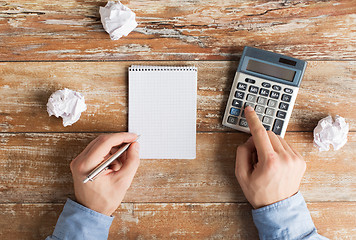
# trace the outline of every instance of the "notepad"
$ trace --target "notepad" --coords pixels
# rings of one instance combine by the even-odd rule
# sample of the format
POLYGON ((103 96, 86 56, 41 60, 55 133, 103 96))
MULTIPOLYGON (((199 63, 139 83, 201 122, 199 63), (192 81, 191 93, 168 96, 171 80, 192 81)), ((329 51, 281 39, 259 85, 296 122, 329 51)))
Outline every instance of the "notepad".
POLYGON ((140 157, 144 159, 194 159, 196 156, 196 119, 197 85, 197 67, 191 67, 150 66, 142 66, 134 65, 129 68, 129 131, 140 135, 140 157))

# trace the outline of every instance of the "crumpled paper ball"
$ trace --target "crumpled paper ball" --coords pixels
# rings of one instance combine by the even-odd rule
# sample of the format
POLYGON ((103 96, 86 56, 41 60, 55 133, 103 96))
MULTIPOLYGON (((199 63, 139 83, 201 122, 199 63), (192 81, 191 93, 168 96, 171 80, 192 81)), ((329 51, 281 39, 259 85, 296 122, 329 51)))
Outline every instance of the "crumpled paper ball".
POLYGON ((333 145, 334 150, 338 150, 347 143, 347 136, 349 129, 349 124, 345 120, 345 119, 337 115, 334 122, 331 116, 326 117, 320 120, 314 130, 314 145, 318 147, 320 151, 328 151, 330 148, 330 144, 333 145))
POLYGON ((126 36, 133 30, 137 27, 137 23, 135 19, 136 14, 127 7, 120 3, 120 1, 117 2, 109 1, 105 7, 100 7, 99 12, 101 16, 101 21, 105 30, 109 33, 111 40, 117 40, 123 36, 126 36))
POLYGON ((63 126, 65 127, 71 125, 79 120, 81 113, 87 109, 84 97, 78 92, 66 88, 63 90, 59 90, 53 93, 48 100, 47 107, 47 111, 50 116, 54 115, 54 116, 63 118, 63 126))

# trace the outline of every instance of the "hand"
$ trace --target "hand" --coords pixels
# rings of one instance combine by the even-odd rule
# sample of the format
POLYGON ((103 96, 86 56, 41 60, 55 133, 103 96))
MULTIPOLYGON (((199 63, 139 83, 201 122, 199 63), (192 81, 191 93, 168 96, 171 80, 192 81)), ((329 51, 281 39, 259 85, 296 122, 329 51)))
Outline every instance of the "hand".
POLYGON ((238 147, 236 157, 236 161, 235 174, 240 185, 247 199, 254 208, 258 208, 263 207, 290 197, 298 192, 301 180, 306 169, 306 164, 301 155, 291 148, 284 139, 270 131, 266 131, 252 107, 245 107, 245 114, 252 136, 248 139, 246 143, 238 147))
POLYGON ((94 168, 118 150, 118 146, 122 144, 134 141, 137 137, 137 135, 129 133, 116 133, 114 134, 110 134, 102 135, 93 140, 70 164, 74 182, 74 189, 77 202, 95 211, 109 216, 115 211, 122 201, 134 177, 140 163, 139 154, 139 143, 135 142, 131 144, 128 150, 124 153, 110 165, 109 169, 99 175, 94 181, 90 181, 84 184, 83 181, 94 168))

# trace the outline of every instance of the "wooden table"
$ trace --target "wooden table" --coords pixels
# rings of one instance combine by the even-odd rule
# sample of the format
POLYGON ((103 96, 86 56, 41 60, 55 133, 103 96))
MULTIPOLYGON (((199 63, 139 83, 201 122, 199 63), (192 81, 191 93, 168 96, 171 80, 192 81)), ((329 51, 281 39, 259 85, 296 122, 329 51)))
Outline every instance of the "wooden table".
POLYGON ((314 221, 320 233, 332 239, 356 239, 356 85, 355 80, 356 40, 356 0, 306 1, 218 1, 163 1, 143 0, 123 2, 137 14, 138 27, 128 36, 112 42, 102 28, 98 11, 107 2, 96 0, 43 1, 39 0, 1 0, 0 5, 0 190, 0 239, 42 239, 51 234, 67 197, 74 197, 69 163, 94 138, 101 133, 127 131, 127 69, 131 64, 193 65, 198 66, 197 160, 141 160, 141 166, 122 204, 116 212, 109 239, 257 239, 258 235, 251 218, 251 208, 244 197, 234 175, 235 149, 247 139, 249 135, 221 126, 222 116, 235 71, 244 45, 253 46, 307 60, 308 64, 285 139, 304 156, 308 166, 301 187, 314 221), (65 87, 79 91, 85 96, 88 109, 82 115, 80 121, 69 127, 63 127, 60 119, 49 117, 46 111, 46 103, 51 93, 65 87), (340 151, 319 152, 313 145, 313 130, 319 119, 331 114, 344 116, 351 127, 347 143, 340 151))

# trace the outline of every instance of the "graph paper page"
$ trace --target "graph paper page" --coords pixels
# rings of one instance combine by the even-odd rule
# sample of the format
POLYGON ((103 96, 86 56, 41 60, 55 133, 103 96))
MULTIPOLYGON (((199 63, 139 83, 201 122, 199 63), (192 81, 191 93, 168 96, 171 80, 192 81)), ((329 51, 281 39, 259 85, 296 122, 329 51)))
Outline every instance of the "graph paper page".
POLYGON ((129 69, 129 131, 140 135, 140 157, 144 159, 194 159, 196 156, 196 110, 197 88, 197 69, 194 67, 174 67, 152 66, 131 66, 129 69))

